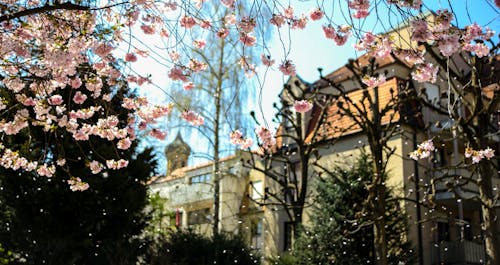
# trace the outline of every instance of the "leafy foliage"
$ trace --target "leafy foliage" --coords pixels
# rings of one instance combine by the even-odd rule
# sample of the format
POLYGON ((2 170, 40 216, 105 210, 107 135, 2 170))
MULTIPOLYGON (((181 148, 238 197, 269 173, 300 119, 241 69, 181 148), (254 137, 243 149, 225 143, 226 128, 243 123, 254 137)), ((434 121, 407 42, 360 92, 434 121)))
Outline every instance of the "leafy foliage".
MULTIPOLYGON (((2 191, 0 201, 5 209, 1 215, 0 241, 18 257, 16 262, 27 264, 134 264, 143 249, 139 237, 146 224, 148 217, 144 210, 147 203, 147 190, 146 183, 155 170, 156 161, 150 148, 138 153, 137 140, 133 141, 131 147, 125 150, 118 150, 105 139, 95 136, 84 142, 77 141, 67 132, 54 126, 51 132, 46 132, 39 126, 12 136, 4 137, 4 141, 16 145, 24 157, 35 160, 45 156, 52 161, 64 156, 66 170, 59 170, 51 177, 43 177, 32 172, 16 171, 10 169, 0 168, 0 180, 2 191), (129 167, 118 170, 104 170, 97 174, 92 174, 88 166, 91 155, 109 158, 118 156, 129 160, 129 167), (90 187, 87 191, 71 191, 67 182, 72 176, 77 176, 89 183, 90 187), (57 145, 52 141, 51 137, 57 137, 57 145)), ((127 121, 129 111, 120 107, 124 98, 134 96, 123 86, 118 92, 114 93, 110 102, 104 102, 106 112, 119 116, 121 121, 127 121)), ((107 93, 110 89, 106 84, 102 91, 107 93)), ((9 97, 4 91, 3 98, 9 97)), ((68 93, 64 98, 72 98, 68 93)))
MULTIPOLYGON (((351 167, 336 166, 329 177, 320 181, 317 186, 317 206, 313 211, 311 227, 305 227, 296 243, 293 255, 299 259, 298 264, 375 264, 375 258, 373 240, 373 229, 368 217, 371 213, 365 213, 363 205, 367 195, 367 185, 372 174, 373 162, 368 155, 363 153, 351 167)), ((405 241, 406 229, 405 216, 401 214, 400 206, 398 201, 390 201, 387 205, 387 211, 385 216, 387 225, 389 264, 397 264, 402 261, 406 265, 415 259, 409 242, 405 241)), ((391 199, 390 190, 386 198, 391 199)))
POLYGON ((172 265, 187 265, 196 264, 200 265, 217 264, 225 265, 234 264, 260 264, 260 257, 248 247, 240 236, 224 233, 220 233, 210 238, 196 233, 190 230, 182 230, 176 231, 172 230, 167 236, 160 239, 149 250, 146 260, 146 264, 157 265, 161 265, 165 264, 172 265))

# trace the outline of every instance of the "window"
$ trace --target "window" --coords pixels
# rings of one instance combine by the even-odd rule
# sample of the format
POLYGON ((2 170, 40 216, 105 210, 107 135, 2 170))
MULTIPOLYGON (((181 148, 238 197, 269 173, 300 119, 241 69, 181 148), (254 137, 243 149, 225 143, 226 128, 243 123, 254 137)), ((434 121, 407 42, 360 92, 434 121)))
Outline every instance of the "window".
POLYGON ((437 85, 428 83, 425 83, 424 85, 426 92, 428 100, 428 102, 435 106, 439 106, 440 102, 440 93, 439 88, 437 85))
POLYGON ((254 249, 260 249, 262 245, 262 222, 260 219, 258 222, 252 223, 251 232, 251 247, 254 249))
POLYGON ((191 184, 202 183, 209 183, 211 180, 211 175, 209 172, 208 174, 198 175, 190 178, 190 182, 191 184))
POLYGON ((293 222, 285 222, 284 225, 284 249, 282 250, 286 251, 290 250, 292 247, 292 241, 294 230, 295 223, 293 222))
POLYGON ((251 191, 251 198, 254 200, 258 201, 262 199, 264 195, 263 182, 264 181, 258 180, 260 181, 256 181, 252 182, 251 187, 250 185, 251 191))
POLYGON ((434 152, 434 158, 433 160, 434 166, 439 167, 445 166, 446 165, 445 152, 443 148, 436 148, 434 152))
POLYGON ((188 212, 188 225, 195 225, 209 223, 211 219, 210 208, 205 208, 201 209, 188 212))
POLYGON ((446 241, 450 241, 450 230, 449 223, 447 222, 439 222, 437 223, 438 233, 438 242, 446 241))

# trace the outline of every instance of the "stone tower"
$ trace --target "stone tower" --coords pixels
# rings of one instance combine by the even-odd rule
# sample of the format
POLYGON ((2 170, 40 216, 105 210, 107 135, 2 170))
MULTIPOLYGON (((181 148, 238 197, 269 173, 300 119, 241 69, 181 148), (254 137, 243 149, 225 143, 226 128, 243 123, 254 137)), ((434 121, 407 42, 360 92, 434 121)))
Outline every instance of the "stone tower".
POLYGON ((187 166, 187 163, 191 150, 188 144, 184 142, 179 132, 173 142, 168 145, 165 149, 165 153, 167 158, 167 176, 171 175, 174 170, 180 168, 187 166))

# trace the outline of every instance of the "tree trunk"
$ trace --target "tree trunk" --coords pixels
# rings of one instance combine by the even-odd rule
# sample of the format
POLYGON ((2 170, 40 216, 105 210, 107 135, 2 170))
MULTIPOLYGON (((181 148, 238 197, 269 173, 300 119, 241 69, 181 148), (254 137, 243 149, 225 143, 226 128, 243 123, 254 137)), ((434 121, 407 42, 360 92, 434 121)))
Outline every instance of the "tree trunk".
POLYGON ((219 155, 220 147, 219 138, 220 124, 221 102, 221 98, 223 79, 224 71, 223 67, 224 51, 225 43, 224 38, 221 38, 221 52, 219 60, 219 71, 217 77, 217 84, 215 98, 215 106, 214 129, 214 137, 213 170, 212 174, 214 182, 214 204, 213 231, 213 236, 218 235, 219 233, 219 228, 220 202, 220 181, 221 175, 219 161, 220 160, 219 155))
POLYGON ((374 245, 376 264, 381 265, 387 265, 388 263, 387 254, 388 256, 387 243, 386 231, 385 204, 385 191, 384 193, 385 188, 381 185, 376 186, 376 192, 377 196, 374 202, 375 206, 374 216, 375 220, 373 227, 374 239, 374 245))
POLYGON ((373 106, 372 105, 373 116, 371 130, 368 134, 369 143, 373 158, 374 168, 373 188, 371 200, 371 204, 374 216, 374 223, 373 227, 374 237, 375 263, 379 265, 388 265, 388 255, 386 229, 386 218, 385 214, 386 210, 386 204, 385 199, 386 191, 384 178, 385 176, 385 170, 383 164, 384 159, 383 146, 382 138, 383 134, 382 121, 379 106, 379 95, 378 87, 374 87, 373 106))
POLYGON ((492 198, 493 196, 492 191, 492 187, 491 176, 486 173, 493 173, 490 169, 490 164, 484 160, 480 166, 479 181, 479 189, 480 199, 482 203, 482 208, 481 206, 483 220, 482 221, 482 227, 484 235, 485 246, 486 256, 486 265, 495 265, 499 264, 497 244, 498 243, 496 237, 497 232, 496 225, 496 216, 495 209, 492 198))

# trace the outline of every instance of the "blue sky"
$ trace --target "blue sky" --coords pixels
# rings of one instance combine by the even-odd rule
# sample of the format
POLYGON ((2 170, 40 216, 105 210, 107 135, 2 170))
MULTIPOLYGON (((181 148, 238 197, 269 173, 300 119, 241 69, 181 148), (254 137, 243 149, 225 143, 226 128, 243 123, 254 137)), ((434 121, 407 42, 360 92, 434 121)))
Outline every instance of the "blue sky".
MULTIPOLYGON (((323 67, 323 73, 327 74, 345 64, 349 58, 354 58, 359 56, 352 47, 354 43, 353 37, 343 46, 338 46, 331 40, 324 38, 322 25, 329 23, 323 19, 319 21, 310 21, 306 29, 289 31, 287 27, 283 27, 279 32, 275 29, 267 47, 272 56, 278 62, 267 73, 265 79, 255 77, 253 84, 257 86, 258 92, 255 97, 255 105, 249 107, 259 112, 259 106, 263 111, 259 116, 261 120, 266 120, 272 128, 271 122, 274 112, 271 105, 278 100, 277 96, 281 90, 283 84, 289 78, 283 75, 277 69, 279 62, 286 56, 296 64, 297 74, 306 81, 313 82, 319 78, 318 67, 323 67), (262 95, 262 100, 257 99, 259 91, 262 95)), ((487 25, 498 33, 500 29, 499 9, 494 7, 493 0, 452 0, 454 13, 458 14, 456 20, 461 26, 475 22, 481 25, 487 25)), ((151 73, 154 85, 142 87, 140 92, 148 96, 153 102, 164 103, 172 101, 168 96, 168 89, 171 83, 167 76, 168 68, 160 65, 149 59, 141 58, 138 63, 134 64, 134 69, 141 74, 151 73)), ((380 12, 380 20, 376 20, 372 17, 365 21, 356 21, 360 24, 364 23, 362 28, 377 33, 383 32, 389 28, 389 24, 396 25, 401 22, 380 12)), ((315 6, 316 1, 292 1, 296 14, 307 13, 315 6)), ((333 17, 333 22, 337 24, 344 24, 343 14, 339 10, 338 5, 334 13, 329 6, 324 6, 324 10, 333 17)), ((432 1, 424 1, 424 5, 431 3, 429 7, 434 10, 445 8, 449 8, 448 1, 430 0, 432 1)), ((153 143, 162 151, 163 147, 175 137, 176 131, 170 133, 166 141, 153 143)), ((143 42, 154 44, 158 41, 148 36, 140 36, 143 42)), ((189 140, 193 148, 201 143, 189 140)), ((331 2, 346 4, 343 0, 338 1, 332 0, 331 2)), ((263 66, 259 66, 263 74, 263 66)), ((165 164, 161 160, 159 164, 165 164)))

